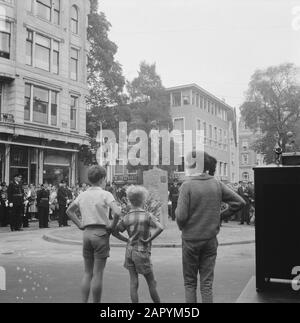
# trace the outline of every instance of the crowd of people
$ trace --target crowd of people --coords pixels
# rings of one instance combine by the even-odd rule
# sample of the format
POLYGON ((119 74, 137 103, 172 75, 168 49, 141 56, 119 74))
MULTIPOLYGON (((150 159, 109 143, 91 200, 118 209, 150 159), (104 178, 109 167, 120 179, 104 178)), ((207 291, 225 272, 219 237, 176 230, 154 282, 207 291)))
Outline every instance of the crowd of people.
MULTIPOLYGON (((254 184, 251 182, 241 181, 238 183, 232 184, 230 183, 226 185, 245 200, 246 205, 238 212, 232 216, 231 220, 239 222, 241 226, 242 225, 246 224, 250 225, 255 223, 255 195, 254 184)), ((176 181, 169 185, 169 216, 174 222, 176 218, 175 213, 177 207, 179 195, 180 188, 182 183, 176 181)), ((228 208, 224 202, 222 205, 222 210, 228 208)), ((223 221, 228 223, 230 219, 227 219, 223 221)))
POLYGON ((39 220, 39 228, 49 228, 49 221, 58 221, 59 227, 64 227, 68 226, 68 218, 66 214, 66 209, 81 193, 86 191, 90 187, 87 184, 77 185, 73 187, 68 187, 66 182, 64 181, 57 185, 45 184, 36 186, 32 184, 31 185, 23 184, 21 175, 16 175, 13 181, 8 185, 5 183, 1 183, 0 192, 0 227, 6 227, 10 226, 11 231, 21 231, 25 228, 29 227, 32 220, 39 220))
MULTIPOLYGON (((30 224, 31 220, 39 220, 39 228, 48 228, 50 221, 58 221, 59 227, 63 227, 68 226, 68 219, 66 213, 67 208, 79 195, 87 190, 91 186, 88 184, 78 184, 72 187, 68 187, 65 181, 57 185, 46 184, 37 186, 33 185, 23 185, 21 176, 17 175, 9 186, 3 182, 0 187, 0 227, 5 227, 10 226, 12 231, 20 231, 24 228, 28 228, 30 224)), ((241 182, 234 184, 228 184, 226 185, 243 198, 247 205, 240 211, 233 215, 232 220, 239 221, 241 225, 255 223, 254 186, 252 182, 241 182)), ((174 221, 176 218, 175 213, 177 206, 179 195, 179 191, 182 183, 175 181, 169 185, 169 218, 174 221)), ((124 209, 128 203, 126 192, 130 185, 118 185, 108 182, 105 189, 113 195, 124 209)), ((226 208, 225 203, 222 208, 226 208)))

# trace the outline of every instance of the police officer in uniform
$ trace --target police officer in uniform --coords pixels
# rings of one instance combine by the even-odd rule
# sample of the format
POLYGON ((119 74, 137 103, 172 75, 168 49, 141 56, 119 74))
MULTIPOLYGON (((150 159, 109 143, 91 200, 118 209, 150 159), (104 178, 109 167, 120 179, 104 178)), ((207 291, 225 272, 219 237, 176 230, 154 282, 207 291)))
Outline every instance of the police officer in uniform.
POLYGON ((24 215, 24 191, 21 183, 22 179, 22 175, 16 175, 13 182, 9 185, 7 193, 8 195, 8 200, 10 211, 10 221, 11 231, 22 231, 22 219, 24 215))
POLYGON ((42 185, 40 190, 38 191, 37 196, 37 201, 39 217, 39 228, 41 229, 50 227, 49 226, 49 205, 50 193, 44 185, 42 185))
POLYGON ((176 219, 175 213, 177 206, 179 195, 179 190, 177 182, 176 182, 172 184, 170 190, 170 197, 172 204, 172 214, 171 212, 172 221, 175 221, 176 219))
POLYGON ((58 210, 59 216, 59 227, 67 226, 68 225, 67 218, 68 220, 66 213, 68 201, 68 191, 66 187, 66 182, 64 181, 62 181, 58 189, 57 196, 57 198, 59 206, 59 212, 58 210))

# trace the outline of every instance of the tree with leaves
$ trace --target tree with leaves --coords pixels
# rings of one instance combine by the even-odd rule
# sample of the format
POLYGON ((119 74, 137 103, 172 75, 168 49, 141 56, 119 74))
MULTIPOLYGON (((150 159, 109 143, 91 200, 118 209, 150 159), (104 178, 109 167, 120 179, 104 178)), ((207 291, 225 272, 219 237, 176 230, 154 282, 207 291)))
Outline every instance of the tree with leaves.
MULTIPOLYGON (((146 61, 141 62, 137 77, 131 82, 127 82, 126 85, 129 96, 130 103, 129 105, 133 116, 131 125, 129 130, 139 129, 145 131, 149 135, 152 129, 161 130, 165 129, 172 130, 172 120, 170 112, 170 103, 161 79, 156 70, 156 64, 148 64, 146 61)), ((128 167, 138 171, 140 178, 143 171, 152 168, 150 161, 148 166, 138 166, 134 167, 130 166, 128 167)), ((148 158, 151 162, 151 140, 149 140, 148 147, 148 158)), ((172 171, 172 167, 160 167, 170 171, 172 171)), ((174 144, 171 142, 171 150, 174 151, 174 144)), ((162 150, 160 142, 160 152, 162 150)), ((160 159, 160 165, 162 162, 161 157, 160 159)))
POLYGON ((136 122, 144 129, 151 131, 155 122, 168 128, 172 128, 172 121, 170 113, 170 108, 169 99, 166 94, 161 78, 157 73, 156 68, 156 64, 149 64, 143 60, 140 65, 140 69, 138 72, 138 76, 131 82, 127 81, 126 86, 129 94, 130 106, 135 116, 136 122))
POLYGON ((247 101, 241 106, 241 113, 247 127, 251 129, 257 135, 258 139, 253 143, 253 147, 256 152, 264 155, 267 163, 274 163, 274 146, 280 146, 284 151, 287 138, 287 132, 292 131, 296 132, 299 128, 300 116, 300 94, 299 69, 293 64, 288 63, 277 66, 270 67, 265 70, 259 70, 255 72, 251 79, 247 95, 247 101))
POLYGON ((126 102, 126 98, 123 93, 125 82, 121 65, 115 58, 118 49, 116 44, 109 39, 108 35, 111 25, 108 21, 104 13, 98 11, 98 0, 91 0, 91 11, 88 20, 88 38, 90 45, 90 50, 88 56, 88 78, 89 94, 87 100, 88 107, 87 122, 87 131, 91 138, 95 138, 97 133, 100 129, 100 125, 105 129, 115 127, 116 116, 117 112, 114 106, 121 105, 126 102))

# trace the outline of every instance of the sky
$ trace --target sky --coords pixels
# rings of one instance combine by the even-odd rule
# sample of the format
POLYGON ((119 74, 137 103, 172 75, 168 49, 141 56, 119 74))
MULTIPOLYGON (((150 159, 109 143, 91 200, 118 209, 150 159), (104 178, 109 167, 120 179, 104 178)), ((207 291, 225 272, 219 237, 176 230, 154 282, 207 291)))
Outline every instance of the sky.
POLYGON ((150 63, 156 63, 158 73, 161 77, 165 87, 170 87, 193 83, 197 84, 234 107, 239 108, 244 101, 250 78, 257 69, 264 69, 270 66, 290 62, 300 66, 300 0, 99 0, 99 9, 105 13, 112 26, 110 33, 110 39, 118 45, 118 53, 116 57, 123 67, 125 77, 130 80, 136 77, 140 62, 144 60, 150 63))

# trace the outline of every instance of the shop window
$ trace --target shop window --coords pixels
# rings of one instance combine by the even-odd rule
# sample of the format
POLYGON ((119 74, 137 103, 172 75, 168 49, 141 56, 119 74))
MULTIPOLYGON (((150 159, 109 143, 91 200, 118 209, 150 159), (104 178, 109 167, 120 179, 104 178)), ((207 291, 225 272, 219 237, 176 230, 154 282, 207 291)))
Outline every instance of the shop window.
POLYGON ((10 153, 10 166, 13 167, 28 167, 28 149, 26 148, 14 146, 11 146, 10 153))

